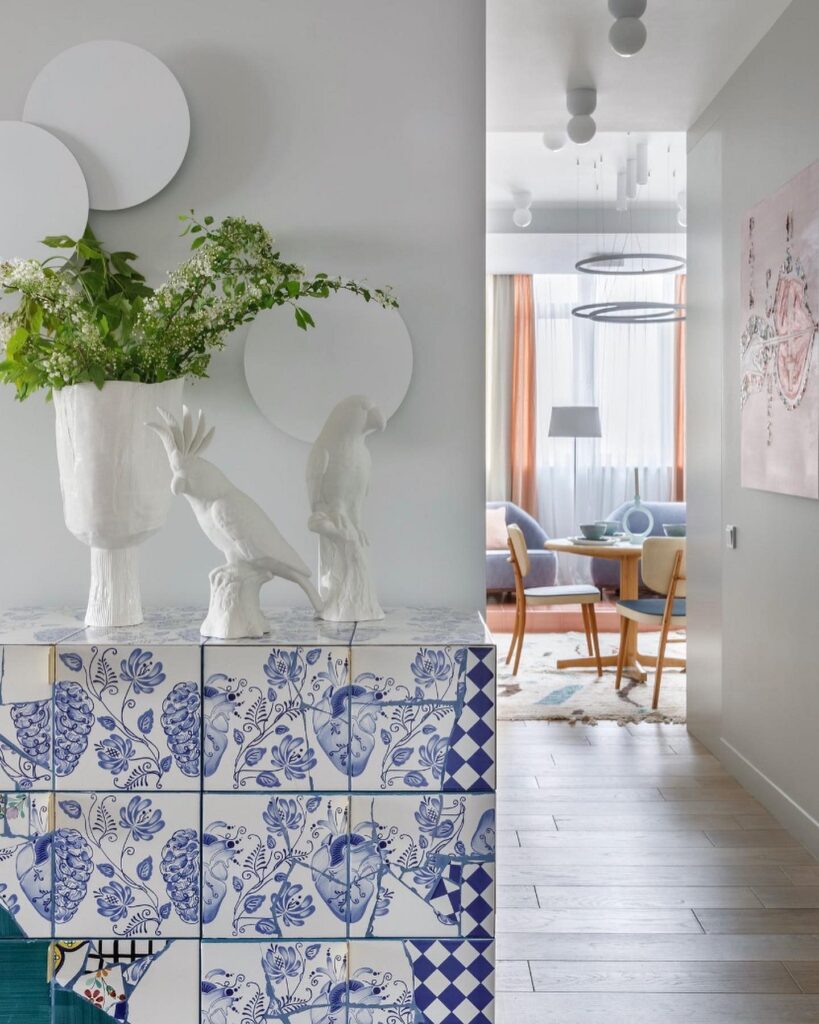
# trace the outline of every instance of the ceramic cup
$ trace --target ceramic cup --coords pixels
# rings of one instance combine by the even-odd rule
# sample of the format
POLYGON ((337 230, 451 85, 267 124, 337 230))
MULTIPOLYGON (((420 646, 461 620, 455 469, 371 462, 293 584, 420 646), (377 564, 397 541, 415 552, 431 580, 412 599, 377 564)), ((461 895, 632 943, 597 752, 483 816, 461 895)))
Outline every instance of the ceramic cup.
POLYGON ((593 540, 598 540, 602 539, 606 531, 606 527, 604 523, 597 522, 599 523, 585 524, 581 524, 579 528, 582 534, 586 539, 593 540))

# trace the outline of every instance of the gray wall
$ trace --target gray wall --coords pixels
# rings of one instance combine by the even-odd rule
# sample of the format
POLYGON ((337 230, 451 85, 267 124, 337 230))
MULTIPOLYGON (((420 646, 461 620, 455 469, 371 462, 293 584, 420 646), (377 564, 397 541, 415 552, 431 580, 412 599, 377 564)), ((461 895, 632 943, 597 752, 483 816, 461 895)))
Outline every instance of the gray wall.
POLYGON ((795 0, 693 127, 689 149, 689 254, 691 259, 689 341, 689 406, 691 634, 690 705, 692 729, 721 754, 729 768, 806 841, 819 851, 819 662, 817 658, 817 581, 819 577, 819 502, 741 488, 739 440, 740 226, 745 211, 819 157, 819 70, 814 55, 819 32, 819 5, 813 0, 795 0), (724 549, 720 522, 738 525, 737 550, 724 549), (722 460, 717 455, 721 418, 722 460))
MULTIPOLYGON (((484 225, 485 80, 484 5, 473 0, 240 0, 142 0, 135 4, 101 0, 44 0, 7 11, 0 46, 0 118, 19 119, 29 83, 48 59, 70 45, 93 38, 121 39, 143 46, 168 63, 186 91, 192 115, 191 145, 182 170, 163 193, 132 211, 92 215, 92 226, 108 244, 138 251, 152 278, 185 257, 186 242, 178 238, 177 213, 193 206, 201 213, 246 215, 263 221, 275 234, 285 255, 317 270, 338 271, 394 285, 414 344, 415 372, 409 395, 385 433, 372 441, 375 471, 368 517, 378 581, 383 601, 478 605, 483 595, 484 225)), ((3 544, 0 604, 84 602, 88 554, 63 528, 53 438, 53 410, 38 397, 19 406, 6 388, 0 395, 0 530, 3 544)), ((243 336, 237 334, 212 365, 211 380, 188 391, 188 400, 205 408, 218 429, 211 457, 270 510, 288 539, 315 564, 315 538, 307 532, 304 468, 308 447, 278 432, 257 413, 243 377, 243 336)), ((185 502, 178 501, 165 530, 142 548, 143 594, 149 604, 206 600, 206 574, 218 556, 200 533, 185 502)), ((301 593, 276 582, 265 590, 268 603, 303 603, 301 593)))

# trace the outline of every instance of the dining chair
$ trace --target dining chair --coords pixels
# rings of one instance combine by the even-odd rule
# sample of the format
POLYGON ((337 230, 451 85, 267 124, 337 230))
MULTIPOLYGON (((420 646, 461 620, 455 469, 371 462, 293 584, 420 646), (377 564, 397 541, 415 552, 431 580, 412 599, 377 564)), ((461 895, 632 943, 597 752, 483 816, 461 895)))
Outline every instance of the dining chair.
POLYGON ((512 640, 506 659, 507 665, 514 655, 513 675, 517 675, 525 635, 527 606, 580 604, 589 655, 596 659, 598 677, 603 676, 595 609, 595 603, 601 599, 601 592, 593 585, 562 585, 525 588, 525 578, 531 567, 524 534, 517 524, 510 523, 507 528, 508 532, 509 559, 513 568, 515 583, 516 611, 512 640))
POLYGON ((621 618, 620 643, 615 684, 616 689, 620 688, 624 665, 626 649, 630 631, 636 631, 641 623, 659 625, 661 630, 652 703, 652 709, 656 709, 658 705, 665 654, 670 629, 686 625, 686 599, 685 538, 647 537, 643 544, 642 563, 643 581, 661 597, 619 601, 616 607, 621 618))

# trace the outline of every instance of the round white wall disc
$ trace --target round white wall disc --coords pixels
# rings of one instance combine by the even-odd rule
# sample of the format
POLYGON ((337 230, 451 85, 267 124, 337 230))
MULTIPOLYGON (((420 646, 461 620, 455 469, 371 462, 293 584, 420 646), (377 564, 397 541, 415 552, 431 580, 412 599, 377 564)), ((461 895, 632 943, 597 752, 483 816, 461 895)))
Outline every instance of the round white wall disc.
POLYGON ((331 410, 343 398, 359 393, 377 404, 388 420, 398 409, 407 393, 412 375, 413 357, 411 338, 404 322, 397 310, 388 310, 343 291, 326 299, 304 303, 317 325, 304 331, 296 326, 289 306, 260 315, 251 326, 245 349, 245 372, 250 391, 260 411, 274 425, 294 438, 313 443, 331 410))
POLYGON ((21 121, 0 121, 0 260, 19 258, 35 258, 41 260, 54 255, 65 255, 66 250, 52 249, 40 244, 44 236, 63 234, 76 239, 84 232, 88 218, 88 193, 84 176, 76 159, 60 140, 45 130, 21 121))
POLYGON ((55 134, 71 149, 85 173, 92 210, 119 210, 139 204, 162 190, 178 171, 186 152, 190 133, 190 116, 183 90, 170 70, 156 56, 137 46, 119 41, 98 40, 84 43, 63 51, 44 67, 31 86, 24 108, 24 119, 55 134))

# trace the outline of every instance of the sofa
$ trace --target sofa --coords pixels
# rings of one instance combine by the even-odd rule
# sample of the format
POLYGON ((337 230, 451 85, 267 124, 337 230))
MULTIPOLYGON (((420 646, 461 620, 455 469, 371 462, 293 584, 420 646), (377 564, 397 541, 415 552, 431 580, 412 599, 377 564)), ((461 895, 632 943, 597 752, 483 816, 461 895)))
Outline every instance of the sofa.
MULTIPOLYGON (((543 545, 548 540, 548 536, 537 521, 521 508, 510 502, 495 502, 487 502, 487 508, 506 507, 506 524, 515 523, 520 527, 525 538, 531 564, 529 573, 525 579, 525 586, 530 587, 551 586, 555 582, 557 571, 557 557, 555 553, 544 549, 543 545)), ((488 594, 515 593, 514 573, 510 562, 508 548, 486 551, 486 588, 488 594)))
MULTIPOLYGON (((663 536, 663 524, 686 523, 686 502, 651 502, 647 501, 643 503, 651 513, 654 519, 651 536, 663 536)), ((598 588, 619 589, 619 562, 600 558, 593 558, 591 562, 592 581, 598 588)), ((633 502, 625 502, 604 518, 621 523, 623 516, 633 502)), ((640 517, 634 516, 630 524, 634 529, 644 528, 646 520, 640 521, 640 517)), ((639 584, 643 586, 642 576, 639 584)))

